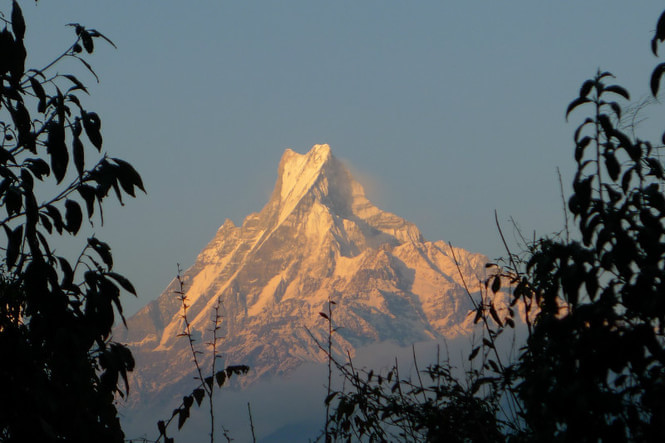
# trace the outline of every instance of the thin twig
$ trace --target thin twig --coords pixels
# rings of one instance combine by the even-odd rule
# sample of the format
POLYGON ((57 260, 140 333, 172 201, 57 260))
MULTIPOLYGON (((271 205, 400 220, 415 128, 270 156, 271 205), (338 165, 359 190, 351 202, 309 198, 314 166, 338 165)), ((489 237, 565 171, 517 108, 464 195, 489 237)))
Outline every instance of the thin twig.
POLYGON ((568 220, 567 205, 565 199, 561 173, 559 167, 556 168, 560 189, 560 194, 562 202, 564 217, 566 237, 566 242, 569 243, 570 241, 570 237, 568 220))
POLYGON ((252 415, 250 403, 249 402, 247 403, 249 419, 252 438, 252 442, 255 443, 256 443, 255 431, 253 421, 253 417, 252 415))

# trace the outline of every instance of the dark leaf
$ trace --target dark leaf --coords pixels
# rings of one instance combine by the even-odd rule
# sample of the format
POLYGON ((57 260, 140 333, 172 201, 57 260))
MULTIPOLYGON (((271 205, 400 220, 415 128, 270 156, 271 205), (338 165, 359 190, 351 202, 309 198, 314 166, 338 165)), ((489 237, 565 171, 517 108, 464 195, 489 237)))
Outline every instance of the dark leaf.
POLYGON ((58 209, 52 205, 46 205, 45 209, 52 220, 55 228, 58 233, 62 234, 63 229, 64 225, 62 217, 58 209))
POLYGON ((603 130, 608 136, 608 137, 612 135, 615 131, 615 130, 611 122, 611 120, 607 114, 601 114, 598 116, 598 120, 603 130))
POLYGON ((651 77, 650 83, 651 91, 654 97, 657 97, 660 85, 660 81, 662 76, 665 71, 665 63, 660 63, 654 70, 651 77))
POLYGON ((12 27, 14 34, 18 40, 23 40, 25 33, 26 25, 23 17, 22 12, 16 0, 13 1, 11 16, 12 27))
POLYGON ((329 405, 334 398, 338 393, 337 392, 333 392, 329 394, 328 394, 324 400, 324 404, 327 405, 329 405))
POLYGON ((222 387, 224 384, 226 380, 226 372, 224 371, 220 371, 215 374, 216 381, 219 387, 222 387))
POLYGON ((469 361, 473 360, 478 354, 481 348, 480 346, 477 346, 473 348, 468 358, 469 361))
POLYGON ((591 80, 586 80, 583 84, 580 89, 579 97, 582 98, 586 98, 591 90, 594 84, 595 83, 591 80))
POLYGON ((629 189, 633 172, 633 168, 629 168, 624 174, 622 178, 622 184, 621 184, 623 192, 626 193, 629 189))
POLYGON ((136 291, 135 289, 129 280, 125 277, 121 275, 114 272, 109 272, 105 275, 107 275, 115 280, 124 289, 134 295, 136 295, 136 291))
POLYGON ((585 97, 578 97, 578 98, 572 101, 569 105, 566 111, 566 118, 567 120, 569 114, 577 107, 585 103, 587 103, 591 102, 591 100, 585 97))
POLYGON ((476 324, 481 320, 483 312, 481 308, 479 308, 476 310, 476 314, 474 320, 474 324, 476 324))
POLYGON ((111 158, 118 166, 118 178, 124 190, 133 197, 134 195, 133 186, 138 187, 141 191, 146 192, 140 175, 130 163, 117 158, 111 158))
POLYGON ((605 165, 610 176, 613 181, 617 180, 620 173, 620 166, 617 160, 615 154, 608 152, 604 154, 605 158, 605 165))
POLYGON ((103 142, 100 130, 101 130, 101 120, 97 114, 93 112, 89 112, 81 111, 81 118, 83 122, 83 126, 88 137, 92 144, 96 147, 98 151, 101 151, 102 144, 103 142))
POLYGON ((81 90, 82 90, 87 93, 88 93, 87 89, 86 88, 74 75, 70 74, 65 74, 62 76, 70 80, 75 86, 69 89, 68 91, 81 90))
POLYGON ((59 257, 58 260, 61 270, 63 274, 63 277, 61 285, 63 289, 70 289, 73 285, 74 274, 71 266, 65 258, 59 257))
POLYGON ((46 95, 44 90, 39 81, 33 76, 29 78, 31 85, 32 89, 39 101, 38 106, 38 112, 44 113, 46 108, 46 95))
POLYGON ((83 219, 81 210, 80 205, 76 202, 72 200, 67 199, 65 202, 65 216, 66 224, 65 226, 67 231, 74 235, 78 233, 83 219))
POLYGON ((66 173, 69 160, 69 156, 65 142, 65 134, 64 127, 61 122, 53 121, 49 123, 47 130, 48 134, 46 143, 47 147, 47 151, 51 158, 51 168, 55 176, 58 184, 62 181, 66 173))
POLYGON ((32 192, 32 191, 34 184, 34 180, 32 175, 28 169, 24 168, 22 168, 20 172, 21 182, 21 184, 23 188, 26 192, 32 192))
POLYGON ((113 261, 110 246, 106 243, 99 241, 96 237, 88 238, 88 243, 97 253, 105 264, 110 270, 113 266, 113 261))
POLYGON ((204 389, 200 388, 198 388, 194 390, 192 394, 198 406, 200 406, 204 397, 205 393, 204 389))
POLYGON ((6 263, 8 268, 13 267, 19 255, 20 250, 23 238, 23 225, 20 225, 12 231, 6 224, 2 226, 5 230, 8 239, 6 257, 6 263))
POLYGON ((108 38, 96 30, 95 29, 91 29, 88 31, 92 37, 100 37, 110 44, 112 46, 117 49, 116 45, 108 38))
POLYGON ((493 293, 497 293, 500 290, 501 286, 501 281, 500 276, 495 276, 492 283, 491 289, 493 293))
POLYGON ((77 187, 77 190, 86 203, 87 214, 89 219, 93 216, 94 210, 94 204, 97 193, 96 194, 96 189, 89 185, 81 185, 77 187))
POLYGON ((500 321, 497 311, 492 303, 490 306, 490 314, 496 323, 501 327, 502 325, 501 319, 500 321))
POLYGON ((319 315, 328 320, 329 320, 329 319, 328 315, 323 312, 319 312, 319 315))
POLYGON ((83 29, 80 32, 80 37, 82 41, 83 45, 85 49, 88 53, 92 53, 94 49, 94 45, 93 40, 91 36, 87 30, 83 29))
POLYGON ((619 95, 623 97, 627 100, 630 100, 630 97, 628 91, 624 88, 618 85, 612 85, 605 87, 605 91, 614 93, 619 95))
POLYGON ((178 429, 180 430, 188 418, 189 416, 189 409, 180 409, 179 413, 178 424, 178 429))
POLYGON ((34 176, 40 180, 45 176, 48 176, 50 173, 50 169, 47 162, 40 158, 29 158, 24 161, 24 166, 28 168, 32 172, 34 176))
POLYGON ((5 194, 4 202, 8 215, 12 215, 17 214, 21 211, 22 207, 22 194, 19 188, 14 186, 10 186, 7 190, 5 194))
POLYGON ((663 12, 659 18, 656 26, 656 30, 652 44, 653 53, 657 56, 657 41, 661 41, 661 42, 665 40, 665 12, 663 12))
POLYGON ((52 229, 53 227, 51 222, 47 215, 40 213, 39 216, 40 221, 42 225, 47 231, 50 235, 52 233, 52 229))

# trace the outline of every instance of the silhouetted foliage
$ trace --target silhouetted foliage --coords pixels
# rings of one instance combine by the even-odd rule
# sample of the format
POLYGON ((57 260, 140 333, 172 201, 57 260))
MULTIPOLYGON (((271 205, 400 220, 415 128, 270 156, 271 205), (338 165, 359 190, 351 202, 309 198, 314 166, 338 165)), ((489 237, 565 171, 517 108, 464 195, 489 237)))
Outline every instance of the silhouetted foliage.
POLYGON ((524 404, 526 420, 536 439, 563 439, 573 441, 595 441, 599 439, 664 440, 665 433, 662 425, 665 411, 665 355, 663 330, 665 318, 665 250, 664 235, 665 199, 662 190, 665 176, 655 148, 649 142, 631 138, 616 127, 621 118, 621 107, 615 99, 630 99, 625 89, 604 83, 613 76, 606 72, 599 72, 594 78, 584 83, 577 98, 569 106, 567 114, 581 106, 592 107, 592 117, 585 119, 575 132, 575 156, 578 166, 568 207, 578 223, 580 239, 575 241, 542 240, 526 266, 539 310, 535 325, 519 364, 520 384, 517 391, 524 404), (560 298, 568 304, 566 312, 561 312, 560 298))
MULTIPOLYGON (((494 266, 497 274, 486 281, 485 289, 497 293, 506 279, 514 297, 507 315, 502 318, 489 300, 482 300, 475 305, 475 323, 482 322, 486 334, 481 345, 472 350, 468 360, 482 359, 482 371, 471 374, 471 390, 450 375, 448 366, 434 365, 425 372, 445 390, 397 379, 387 391, 382 380, 372 381, 372 371, 364 379, 350 366, 338 366, 350 386, 344 393, 335 393, 336 403, 331 418, 336 426, 333 438, 385 441, 386 432, 395 426, 422 434, 401 433, 401 439, 440 441, 486 441, 499 438, 520 441, 665 441, 665 193, 665 172, 657 151, 663 148, 621 130, 623 104, 631 99, 627 90, 612 82, 612 73, 599 71, 593 78, 584 82, 565 115, 588 109, 590 113, 574 131, 574 159, 578 165, 568 206, 578 227, 572 238, 543 238, 530 245, 526 259, 522 261, 508 250, 507 266, 494 266), (496 339, 505 329, 514 327, 518 305, 526 315, 528 338, 517 360, 503 366, 496 351, 496 339), (472 434, 482 424, 491 434, 472 434), (447 434, 447 430, 457 428, 458 434, 447 434), (484 385, 485 391, 476 389, 478 383, 484 385), (501 411, 500 404, 513 405, 501 411)), ((665 12, 658 21, 651 48, 656 55, 659 44, 665 40, 665 12)), ((659 64, 652 73, 650 85, 654 97, 658 93, 665 64, 659 64)))
MULTIPOLYGON (((200 408, 204 398, 208 399, 207 407, 210 419, 210 425, 209 442, 214 443, 216 423, 213 398, 215 387, 222 388, 231 377, 247 374, 250 368, 245 365, 233 365, 221 370, 217 370, 217 359, 222 358, 218 351, 221 339, 218 334, 222 317, 220 313, 221 298, 218 298, 214 310, 214 316, 211 322, 211 341, 206 344, 211 347, 212 359, 209 376, 205 376, 199 355, 203 353, 196 346, 188 314, 189 305, 179 264, 177 278, 178 289, 175 293, 181 303, 182 309, 183 331, 177 335, 188 340, 193 363, 197 372, 193 379, 198 380, 198 385, 189 395, 185 395, 179 406, 174 409, 169 419, 158 421, 157 426, 159 434, 155 442, 173 443, 176 439, 168 436, 168 429, 177 417, 177 427, 179 432, 190 416, 191 407, 195 404, 200 408)), ((222 426, 222 434, 228 442, 232 441, 227 429, 222 426)), ((248 409, 251 421, 251 409, 248 403, 248 409)), ((136 441, 146 441, 144 438, 136 441)), ((252 423, 252 436, 254 432, 252 423)))
POLYGON ((99 38, 113 44, 97 31, 75 24, 70 25, 75 33, 75 42, 63 53, 42 69, 25 69, 27 49, 24 45, 26 27, 19 4, 14 0, 10 14, 3 14, 4 27, 0 32, 0 209, 0 224, 7 240, 3 242, 0 288, 0 441, 75 441, 118 442, 124 439, 114 404, 115 396, 128 393, 127 374, 135 366, 131 353, 125 346, 109 341, 116 311, 122 318, 121 291, 136 294, 132 284, 123 276, 113 271, 113 259, 109 245, 94 237, 90 237, 75 263, 55 254, 49 246, 50 235, 76 235, 87 218, 91 223, 96 209, 103 222, 102 203, 112 190, 121 202, 123 193, 135 197, 136 188, 145 191, 141 177, 130 164, 102 153, 101 119, 97 114, 86 109, 79 97, 88 90, 75 75, 56 72, 64 60, 75 60, 94 75, 83 55, 94 51, 94 44, 99 38))

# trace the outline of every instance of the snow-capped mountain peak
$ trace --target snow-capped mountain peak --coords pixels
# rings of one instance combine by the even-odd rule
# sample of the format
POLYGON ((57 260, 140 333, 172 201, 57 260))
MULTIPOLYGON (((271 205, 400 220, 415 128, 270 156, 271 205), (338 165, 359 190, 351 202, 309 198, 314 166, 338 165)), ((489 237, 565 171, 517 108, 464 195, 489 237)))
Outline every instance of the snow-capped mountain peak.
MULTIPOLYGON (((220 336, 224 337, 220 349, 226 364, 247 364, 254 369, 246 381, 277 374, 285 374, 307 361, 320 361, 322 357, 306 330, 323 339, 327 326, 319 314, 331 299, 337 303, 335 346, 338 351, 354 353, 358 346, 386 340, 404 344, 438 337, 459 335, 470 329, 470 302, 462 284, 461 272, 468 282, 484 277, 486 257, 459 249, 453 250, 460 264, 458 269, 445 242, 426 242, 417 227, 401 217, 381 210, 368 200, 361 185, 354 180, 346 166, 334 157, 328 145, 315 145, 307 154, 299 154, 289 149, 282 156, 273 195, 261 211, 247 216, 240 227, 226 220, 183 277, 189 307, 188 315, 199 343, 208 341, 214 307, 221 301, 222 317, 220 336)), ((187 340, 177 336, 183 329, 181 306, 175 294, 177 282, 172 282, 160 296, 128 320, 129 330, 118 329, 115 337, 131 345, 137 361, 136 390, 150 396, 191 377, 192 369, 187 340)))

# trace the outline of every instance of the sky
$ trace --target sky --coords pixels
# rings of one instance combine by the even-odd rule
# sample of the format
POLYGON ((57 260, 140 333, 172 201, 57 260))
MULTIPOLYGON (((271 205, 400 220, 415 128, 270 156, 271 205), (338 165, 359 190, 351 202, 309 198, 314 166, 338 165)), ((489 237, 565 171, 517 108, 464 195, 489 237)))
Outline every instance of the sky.
MULTIPOLYGON (((175 276, 178 262, 186 270, 228 217, 238 225, 249 213, 259 211, 267 201, 276 180, 278 160, 287 147, 304 154, 315 144, 329 143, 335 156, 347 162, 375 205, 416 223, 427 240, 443 240, 494 259, 505 254, 494 221, 495 209, 508 240, 514 245, 516 235, 511 218, 528 238, 562 230, 564 223, 557 167, 561 172, 566 197, 574 172, 572 133, 585 114, 577 110, 566 123, 564 114, 568 103, 575 98, 583 81, 600 69, 611 71, 636 100, 647 95, 650 72, 660 60, 650 53, 650 41, 663 4, 659 1, 588 0, 484 2, 463 0, 209 1, 177 2, 170 0, 42 0, 21 2, 27 24, 28 66, 43 67, 73 42, 72 21, 100 31, 116 44, 117 49, 99 42, 90 60, 101 82, 70 62, 58 68, 63 72, 76 72, 91 90, 83 104, 101 115, 105 152, 131 162, 142 175, 148 193, 124 204, 106 204, 104 225, 86 229, 111 245, 117 270, 131 279, 139 293, 138 299, 124 298, 125 312, 129 315, 158 296, 175 276)), ((647 108, 642 137, 660 138, 657 129, 665 108, 660 104, 647 108)), ((63 242, 62 250, 79 249, 83 239, 63 242)), ((2 0, 3 10, 8 10, 9 0, 2 0)))

